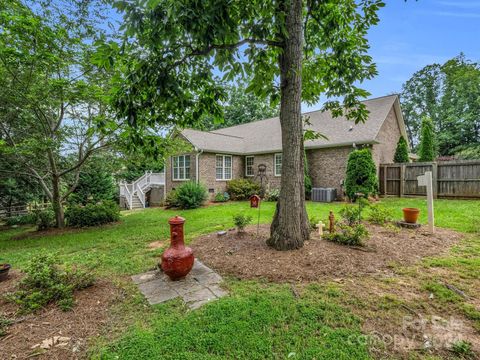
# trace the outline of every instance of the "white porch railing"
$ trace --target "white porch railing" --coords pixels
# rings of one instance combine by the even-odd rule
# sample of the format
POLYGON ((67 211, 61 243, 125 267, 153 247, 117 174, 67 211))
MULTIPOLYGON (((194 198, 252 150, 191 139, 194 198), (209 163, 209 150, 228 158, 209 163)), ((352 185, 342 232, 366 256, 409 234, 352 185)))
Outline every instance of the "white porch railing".
POLYGON ((154 173, 150 171, 147 172, 132 183, 121 182, 119 185, 120 189, 120 196, 125 198, 128 208, 131 209, 133 208, 133 200, 136 195, 144 208, 146 204, 145 194, 150 188, 153 185, 165 185, 165 173, 154 173))

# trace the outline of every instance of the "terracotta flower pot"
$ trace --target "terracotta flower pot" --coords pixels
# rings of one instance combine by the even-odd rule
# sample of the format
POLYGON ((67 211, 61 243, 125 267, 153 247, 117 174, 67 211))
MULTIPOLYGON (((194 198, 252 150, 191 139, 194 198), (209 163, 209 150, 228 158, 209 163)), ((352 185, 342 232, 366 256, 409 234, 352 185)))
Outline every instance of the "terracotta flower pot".
POLYGON ((11 265, 9 264, 0 264, 0 281, 3 281, 7 279, 9 271, 11 267, 11 265))
POLYGON ((161 268, 168 277, 172 280, 178 280, 183 278, 191 271, 194 262, 194 258, 192 249, 184 245, 184 236, 183 225, 186 220, 178 216, 177 216, 169 220, 171 236, 171 246, 162 254, 161 268))
POLYGON ((410 223, 414 224, 417 222, 420 210, 417 208, 402 208, 403 212, 404 220, 406 223, 410 223))

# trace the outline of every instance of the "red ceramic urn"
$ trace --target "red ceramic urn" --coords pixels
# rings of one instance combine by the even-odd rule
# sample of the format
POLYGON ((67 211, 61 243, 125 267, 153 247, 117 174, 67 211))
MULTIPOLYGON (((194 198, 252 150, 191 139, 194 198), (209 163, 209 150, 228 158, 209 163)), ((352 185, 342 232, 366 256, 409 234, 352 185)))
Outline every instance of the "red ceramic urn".
POLYGON ((162 256, 161 267, 164 273, 172 280, 178 280, 184 278, 191 270, 193 266, 194 260, 192 249, 184 245, 184 228, 185 219, 179 216, 169 219, 171 238, 171 243, 169 248, 165 250, 162 256))

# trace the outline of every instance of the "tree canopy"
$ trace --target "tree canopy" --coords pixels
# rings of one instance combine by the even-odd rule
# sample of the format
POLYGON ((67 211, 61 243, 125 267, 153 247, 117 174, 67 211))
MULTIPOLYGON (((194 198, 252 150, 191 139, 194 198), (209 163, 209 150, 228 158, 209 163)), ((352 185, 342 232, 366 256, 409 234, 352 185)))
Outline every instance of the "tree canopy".
POLYGON ((441 65, 437 64, 428 65, 414 74, 403 86, 401 100, 410 142, 415 147, 419 145, 421 122, 423 117, 427 116, 432 120, 437 137, 439 155, 454 155, 477 145, 480 141, 480 104, 478 100, 480 96, 480 64, 467 60, 462 54, 441 65))

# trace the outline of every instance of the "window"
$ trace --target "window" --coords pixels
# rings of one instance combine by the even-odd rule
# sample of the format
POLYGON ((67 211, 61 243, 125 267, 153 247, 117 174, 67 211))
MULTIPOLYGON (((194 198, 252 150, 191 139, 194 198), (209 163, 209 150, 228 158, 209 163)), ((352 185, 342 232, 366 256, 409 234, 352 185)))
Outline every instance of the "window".
POLYGON ((181 155, 179 156, 174 156, 173 159, 173 164, 172 168, 173 174, 172 173, 173 180, 189 180, 190 178, 190 155, 181 155))
POLYGON ((274 162, 275 172, 275 176, 281 176, 282 168, 282 154, 280 153, 274 155, 274 162))
POLYGON ((232 178, 232 156, 230 155, 216 155, 216 180, 231 180, 232 178))
POLYGON ((254 156, 246 156, 245 158, 245 162, 246 166, 245 173, 246 176, 254 176, 254 156))

